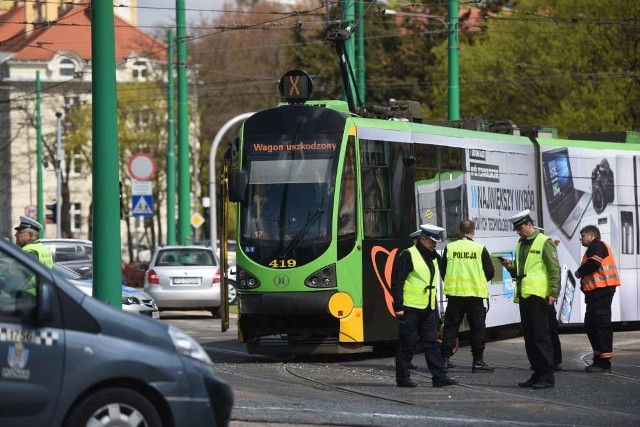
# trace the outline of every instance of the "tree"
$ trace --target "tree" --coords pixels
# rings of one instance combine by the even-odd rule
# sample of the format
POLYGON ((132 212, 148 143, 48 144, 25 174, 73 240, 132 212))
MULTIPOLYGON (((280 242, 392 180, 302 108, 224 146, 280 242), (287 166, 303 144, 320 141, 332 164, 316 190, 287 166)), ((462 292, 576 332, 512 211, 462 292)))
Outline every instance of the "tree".
MULTIPOLYGON (((640 2, 625 2, 623 8, 617 0, 569 0, 560 2, 549 0, 520 0, 512 11, 499 13, 487 20, 487 31, 461 40, 460 57, 460 101, 462 116, 481 116, 490 121, 510 119, 521 125, 551 125, 559 129, 562 137, 574 132, 628 130, 640 127, 640 75, 637 71, 640 57, 640 33, 633 17, 640 16, 640 2)), ((432 116, 442 116, 446 102, 446 81, 439 82, 432 116)), ((445 45, 436 50, 437 63, 436 68, 447 72, 445 45)))
MULTIPOLYGON (((202 150, 197 156, 198 163, 195 167, 199 174, 199 186, 204 194, 209 194, 209 155, 213 138, 227 121, 240 114, 275 106, 279 101, 277 86, 279 79, 292 65, 287 56, 290 32, 300 18, 286 5, 273 2, 237 2, 234 9, 228 4, 224 13, 208 19, 203 19, 189 46, 190 66, 197 76, 197 84, 189 90, 197 97, 200 119, 200 134, 202 150)), ((220 144, 217 155, 216 173, 222 170, 221 164, 226 144, 220 144)), ((240 126, 235 126, 225 137, 227 141, 237 135, 240 126)), ((312 9, 318 9, 317 3, 312 9)))

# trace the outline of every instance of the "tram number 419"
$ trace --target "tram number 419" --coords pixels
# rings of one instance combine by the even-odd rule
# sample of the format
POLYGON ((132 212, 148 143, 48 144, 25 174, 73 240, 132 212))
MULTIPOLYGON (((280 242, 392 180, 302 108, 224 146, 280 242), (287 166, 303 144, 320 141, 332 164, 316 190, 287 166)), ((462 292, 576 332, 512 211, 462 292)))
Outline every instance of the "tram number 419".
POLYGON ((297 263, 295 259, 286 259, 278 260, 274 259, 268 264, 273 268, 291 268, 296 267, 297 263))

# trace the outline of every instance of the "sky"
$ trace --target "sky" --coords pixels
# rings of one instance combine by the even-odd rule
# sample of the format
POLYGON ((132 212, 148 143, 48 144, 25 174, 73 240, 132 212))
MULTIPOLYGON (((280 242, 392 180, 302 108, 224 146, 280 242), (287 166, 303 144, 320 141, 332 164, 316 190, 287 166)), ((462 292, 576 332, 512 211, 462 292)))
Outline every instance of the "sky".
MULTIPOLYGON (((138 25, 142 27, 151 26, 162 24, 169 24, 175 22, 176 12, 175 13, 176 0, 138 0, 138 25)), ((190 21, 198 20, 200 14, 209 14, 211 10, 219 10, 223 8, 224 0, 184 0, 186 14, 187 28, 190 21)))

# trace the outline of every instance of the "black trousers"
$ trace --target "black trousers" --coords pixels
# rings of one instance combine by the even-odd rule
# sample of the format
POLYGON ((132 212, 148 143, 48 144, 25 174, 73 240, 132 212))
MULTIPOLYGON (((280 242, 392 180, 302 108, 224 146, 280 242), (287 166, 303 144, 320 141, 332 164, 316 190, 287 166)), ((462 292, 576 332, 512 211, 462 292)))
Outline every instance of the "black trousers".
POLYGON ((554 305, 548 305, 549 309, 549 326, 550 338, 552 343, 553 351, 553 364, 558 365, 562 363, 562 350, 561 343, 559 338, 558 329, 559 323, 557 317, 557 313, 554 305))
POLYGON ((534 372, 531 378, 535 381, 548 382, 554 382, 553 359, 554 354, 549 329, 549 305, 545 299, 537 296, 530 296, 526 298, 520 298, 519 305, 521 320, 523 328, 526 353, 534 372))
POLYGON ((485 330, 486 310, 483 303, 483 299, 479 297, 469 297, 449 296, 447 300, 447 305, 444 318, 443 337, 443 341, 441 349, 443 356, 447 357, 451 356, 459 329, 466 314, 470 330, 470 339, 471 351, 474 358, 482 358, 485 347, 485 330))
POLYGON ((395 364, 397 381, 405 380, 410 378, 410 372, 408 366, 412 358, 415 344, 415 338, 416 332, 424 348, 426 362, 434 380, 442 380, 447 378, 447 377, 441 354, 437 342, 437 335, 438 319, 434 310, 428 309, 419 309, 405 308, 404 315, 398 319, 399 325, 399 336, 396 351, 395 364))
POLYGON ((593 350, 594 354, 600 356, 604 365, 609 365, 613 350, 613 334, 611 322, 612 313, 611 312, 611 306, 614 293, 609 293, 586 303, 585 324, 587 335, 593 350))

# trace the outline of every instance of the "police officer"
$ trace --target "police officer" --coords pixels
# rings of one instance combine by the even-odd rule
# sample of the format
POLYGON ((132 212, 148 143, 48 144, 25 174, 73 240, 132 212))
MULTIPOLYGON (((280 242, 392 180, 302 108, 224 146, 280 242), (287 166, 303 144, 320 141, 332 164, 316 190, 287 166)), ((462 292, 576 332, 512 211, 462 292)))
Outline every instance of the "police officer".
POLYGON ((513 261, 506 259, 500 262, 516 280, 516 294, 513 302, 518 303, 524 335, 526 353, 534 372, 529 379, 518 384, 521 388, 545 389, 554 387, 554 376, 553 361, 554 353, 549 330, 549 305, 555 303, 558 297, 560 281, 560 267, 555 244, 552 239, 542 233, 535 227, 527 209, 509 218, 520 237, 516 247, 515 259, 513 261))
POLYGON ((436 297, 440 258, 435 250, 436 242, 441 240, 444 229, 431 225, 420 225, 421 233, 416 244, 401 253, 393 269, 391 290, 394 300, 393 304, 395 315, 399 323, 399 336, 395 359, 396 371, 396 382, 398 387, 416 387, 417 384, 410 379, 409 365, 414 346, 416 332, 423 344, 427 365, 432 375, 432 387, 443 387, 457 384, 456 380, 450 379, 447 375, 437 343, 437 335, 438 317, 436 311, 436 297))
POLYGON ((33 219, 26 216, 20 216, 20 223, 15 229, 15 243, 22 248, 22 250, 30 254, 40 261, 44 265, 52 269, 54 264, 51 252, 46 246, 39 241, 39 234, 43 229, 42 225, 33 219))
POLYGON ((453 354, 457 333, 465 315, 469 324, 471 351, 473 358, 472 373, 493 372, 495 368, 485 363, 483 356, 485 345, 485 328, 486 310, 482 301, 488 297, 488 289, 487 282, 493 278, 495 271, 491 257, 485 246, 473 240, 475 233, 475 224, 470 220, 463 220, 459 226, 460 239, 447 245, 444 251, 441 271, 444 281, 444 293, 447 297, 447 305, 444 318, 443 341, 441 348, 445 366, 450 367, 456 367, 448 360, 453 354))
POLYGON ((585 294, 586 310, 584 322, 588 338, 593 349, 593 363, 584 369, 590 373, 611 372, 611 359, 613 355, 613 335, 611 323, 611 308, 612 300, 617 288, 620 284, 620 279, 613 254, 609 245, 602 241, 599 229, 595 226, 589 225, 581 229, 581 244, 587 249, 582 259, 581 265, 575 273, 576 277, 580 278, 582 292, 585 294))

